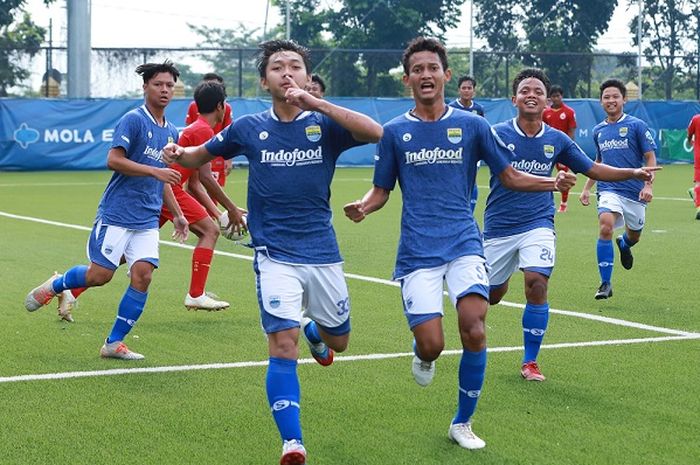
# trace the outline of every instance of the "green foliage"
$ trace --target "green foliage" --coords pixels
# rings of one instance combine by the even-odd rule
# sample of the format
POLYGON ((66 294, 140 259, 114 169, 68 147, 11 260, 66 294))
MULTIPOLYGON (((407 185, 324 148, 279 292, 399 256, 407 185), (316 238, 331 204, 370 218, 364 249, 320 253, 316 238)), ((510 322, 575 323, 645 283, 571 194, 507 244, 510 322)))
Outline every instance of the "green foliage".
MULTIPOLYGON (((27 0, 3 0, 0 6, 0 97, 8 96, 7 89, 16 85, 29 76, 29 72, 20 63, 22 56, 33 56, 38 52, 46 34, 46 30, 33 22, 30 15, 23 8, 27 0)), ((46 5, 50 4, 54 0, 43 0, 46 5)))

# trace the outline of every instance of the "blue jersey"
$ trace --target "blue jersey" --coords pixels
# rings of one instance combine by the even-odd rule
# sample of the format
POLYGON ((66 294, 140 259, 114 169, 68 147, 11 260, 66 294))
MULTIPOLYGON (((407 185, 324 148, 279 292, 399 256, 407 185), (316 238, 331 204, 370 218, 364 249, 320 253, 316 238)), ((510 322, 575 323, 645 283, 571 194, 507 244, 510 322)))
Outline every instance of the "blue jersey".
MULTIPOLYGON (((594 127, 593 136, 597 154, 597 159, 610 166, 621 168, 641 168, 645 162, 644 153, 656 150, 656 145, 652 135, 646 123, 638 118, 623 113, 622 117, 614 123, 603 121, 594 127)), ((639 200, 639 194, 645 184, 642 180, 632 179, 618 182, 598 182, 598 192, 609 191, 638 202, 647 203, 639 200)))
POLYGON ((292 122, 281 122, 271 110, 241 117, 204 145, 210 154, 219 154, 228 159, 243 153, 249 160, 248 197, 248 223, 253 247, 265 251, 271 259, 285 263, 318 265, 340 263, 341 259, 332 222, 332 212, 330 206, 330 186, 338 157, 345 149, 364 144, 355 140, 349 132, 327 116, 314 112, 303 111, 292 122))
POLYGON ((470 107, 465 107, 461 102, 459 98, 447 104, 448 105, 461 110, 477 114, 483 117, 485 116, 485 114, 483 106, 472 100, 470 107))
MULTIPOLYGON (((566 134, 545 124, 534 137, 529 137, 518 127, 516 118, 493 126, 499 136, 513 153, 511 164, 517 170, 544 177, 550 176, 555 163, 563 163, 577 173, 586 172, 592 168, 593 162, 566 134)), ((552 192, 520 192, 511 190, 503 186, 498 177, 492 175, 490 181, 490 193, 487 200, 484 222, 484 238, 504 237, 518 234, 538 228, 554 229, 554 216, 555 212, 552 192)))
MULTIPOLYGON (((115 172, 112 176, 104 192, 98 208, 96 221, 101 220, 103 224, 138 230, 158 229, 163 196, 163 183, 152 176, 130 176, 115 172)), ((125 150, 127 159, 138 163, 159 168, 167 166, 162 162, 162 149, 167 143, 178 141, 178 132, 174 125, 166 121, 164 126, 160 126, 144 105, 127 113, 120 119, 114 131, 111 148, 119 147, 125 150)))
POLYGON ((498 138, 484 118, 448 107, 442 118, 433 122, 422 121, 408 113, 393 119, 384 126, 384 134, 379 146, 375 164, 374 185, 392 191, 398 178, 403 200, 401 228, 394 278, 398 279, 416 270, 440 266, 462 256, 473 255, 484 256, 480 231, 471 211, 470 199, 479 159, 484 159, 494 173, 499 173, 508 167, 509 151, 498 138))

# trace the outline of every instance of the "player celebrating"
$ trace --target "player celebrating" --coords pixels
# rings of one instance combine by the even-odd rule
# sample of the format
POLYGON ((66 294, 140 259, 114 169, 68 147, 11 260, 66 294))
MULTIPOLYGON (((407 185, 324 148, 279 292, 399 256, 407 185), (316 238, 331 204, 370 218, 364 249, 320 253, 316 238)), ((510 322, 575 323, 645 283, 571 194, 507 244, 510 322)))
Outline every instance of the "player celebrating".
POLYGON ((700 221, 700 114, 693 116, 688 127, 688 134, 687 138, 688 144, 692 144, 694 148, 694 187, 689 190, 694 201, 696 209, 695 219, 700 221))
POLYGON ((368 117, 314 97, 302 89, 309 83, 311 67, 308 50, 292 41, 276 40, 262 43, 258 64, 262 86, 272 97, 273 109, 257 114, 243 116, 205 145, 184 148, 170 144, 164 151, 166 159, 175 160, 185 166, 195 166, 211 161, 213 153, 221 153, 226 159, 244 153, 249 160, 248 223, 253 246, 256 250, 254 266, 263 327, 268 336, 269 360, 266 386, 270 407, 283 442, 283 454, 280 463, 286 465, 304 464, 306 459, 300 424, 300 391, 297 373, 298 339, 300 331, 305 338, 315 359, 322 365, 331 365, 334 351, 343 351, 347 347, 350 329, 350 304, 337 243, 331 223, 330 185, 338 157, 345 149, 379 140, 383 128, 368 117))
MULTIPOLYGON (((162 147, 177 139, 177 130, 164 116, 165 109, 172 98, 174 86, 180 72, 167 59, 163 64, 149 63, 138 66, 135 71, 143 77, 144 105, 124 115, 115 128, 112 146, 108 154, 107 166, 115 172, 109 182, 100 202, 95 222, 88 241, 89 266, 79 265, 68 270, 62 275, 56 275, 31 291, 24 300, 27 310, 34 311, 49 303, 53 297, 68 289, 98 286, 109 283, 123 256, 128 266, 130 283, 119 305, 115 324, 100 351, 101 356, 129 360, 144 359, 143 355, 133 352, 122 342, 142 314, 147 298, 153 271, 158 265, 158 219, 163 201, 164 183, 177 184, 180 179, 180 173, 165 166, 162 161, 162 147)), ((183 241, 187 235, 187 222, 182 216, 174 217, 175 230, 174 237, 183 241)), ((169 205, 177 211, 177 206, 169 205)))
MULTIPOLYGON (((552 85, 550 90, 549 97, 551 101, 551 106, 545 109, 542 118, 546 124, 565 133, 574 141, 575 135, 575 128, 577 127, 574 110, 563 102, 563 88, 558 85, 552 85)), ((558 210, 561 214, 567 211, 568 191, 561 193, 561 202, 558 210)), ((568 166, 557 162, 557 170, 561 170, 568 171, 568 166)))
MULTIPOLYGON (((631 269, 633 265, 633 256, 630 248, 639 241, 645 222, 646 204, 652 200, 652 179, 645 181, 636 179, 618 183, 599 182, 598 194, 599 238, 597 244, 597 255, 601 284, 595 295, 595 299, 606 299, 612 296, 612 277, 614 258, 612 235, 615 229, 625 226, 625 233, 616 239, 623 268, 631 269)), ((617 167, 656 167, 655 151, 656 145, 647 124, 639 119, 624 113, 624 104, 626 100, 626 88, 620 80, 610 79, 600 84, 601 104, 608 117, 594 128, 593 135, 597 153, 596 161, 617 167)), ((585 207, 590 204, 590 190, 595 181, 589 179, 586 183, 579 199, 585 207)))
MULTIPOLYGON (((510 277, 518 269, 523 270, 526 304, 522 319, 524 346, 521 374, 524 379, 530 381, 545 380, 536 361, 547 327, 549 314, 548 283, 555 261, 554 205, 552 192, 516 192, 503 186, 498 176, 492 175, 490 183, 491 189, 486 205, 484 225, 484 252, 490 271, 490 304, 498 304, 507 292, 510 277)), ((651 180, 651 172, 644 169, 616 168, 592 162, 576 143, 559 131, 544 124, 542 120, 550 83, 546 75, 540 69, 523 69, 512 82, 513 102, 517 109, 517 116, 513 120, 497 124, 494 128, 502 140, 515 154, 511 163, 516 169, 539 176, 550 176, 554 163, 562 162, 577 172, 592 178, 615 181, 633 178, 651 180)))
POLYGON ((401 231, 394 278, 400 281, 405 315, 415 338, 412 371, 417 383, 425 387, 432 381, 435 371, 435 362, 445 346, 442 326, 443 280, 447 283, 449 296, 456 309, 463 352, 458 373, 458 408, 449 428, 449 437, 466 449, 484 448, 485 442, 473 433, 470 423, 483 385, 486 363, 485 317, 488 305, 488 282, 480 233, 470 207, 468 197, 475 180, 477 160, 483 159, 502 183, 512 189, 540 191, 572 187, 576 177, 563 172, 558 180, 530 175, 514 169, 508 164, 511 154, 492 130, 484 118, 446 106, 444 100, 444 87, 451 75, 444 46, 435 39, 419 37, 409 44, 403 55, 404 84, 411 89, 415 103, 414 109, 386 124, 376 159, 373 187, 362 199, 345 206, 346 215, 356 223, 384 206, 398 178, 403 200, 401 231))

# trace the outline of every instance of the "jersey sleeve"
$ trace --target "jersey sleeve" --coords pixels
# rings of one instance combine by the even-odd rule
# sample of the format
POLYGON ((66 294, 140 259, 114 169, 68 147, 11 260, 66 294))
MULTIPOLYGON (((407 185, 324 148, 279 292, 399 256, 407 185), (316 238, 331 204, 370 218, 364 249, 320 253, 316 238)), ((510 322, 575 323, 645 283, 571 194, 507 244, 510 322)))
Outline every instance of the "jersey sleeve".
POLYGON ((242 125, 243 120, 239 120, 235 123, 233 123, 211 138, 205 145, 205 149, 211 154, 216 154, 223 157, 225 159, 230 159, 242 153, 243 148, 242 125))
POLYGON ((569 167, 576 173, 584 173, 590 170, 593 166, 593 162, 574 141, 562 134, 561 140, 564 144, 564 148, 557 158, 557 162, 561 163, 569 167))
POLYGON ((689 124, 687 131, 688 133, 688 137, 692 137, 696 132, 698 124, 698 120, 699 118, 697 114, 696 116, 692 117, 689 124))
POLYGON ((480 158, 485 161, 488 165, 492 174, 497 176, 509 166, 512 156, 512 152, 508 148, 494 129, 484 120, 482 125, 480 123, 479 132, 480 158))
POLYGON ((189 105, 185 121, 185 125, 187 126, 195 122, 197 119, 199 115, 198 106, 197 108, 196 102, 192 101, 189 105))
POLYGON ((122 117, 115 128, 112 141, 111 148, 115 148, 119 147, 124 149, 128 154, 131 144, 133 143, 139 138, 141 130, 141 122, 135 113, 130 112, 122 117))
POLYGON ((640 120, 637 126, 637 135, 639 146, 642 152, 642 154, 653 151, 656 151, 656 144, 652 134, 646 123, 640 120))
POLYGON ((602 157, 599 146, 599 137, 600 131, 598 127, 595 127, 593 131, 593 140, 596 152, 596 161, 599 161, 598 162, 602 161, 602 157))
POLYGON ((375 162, 373 182, 375 186, 389 190, 393 190, 395 186, 398 175, 398 168, 396 160, 396 150, 393 141, 393 136, 392 132, 385 129, 384 133, 377 147, 377 153, 375 156, 375 162))

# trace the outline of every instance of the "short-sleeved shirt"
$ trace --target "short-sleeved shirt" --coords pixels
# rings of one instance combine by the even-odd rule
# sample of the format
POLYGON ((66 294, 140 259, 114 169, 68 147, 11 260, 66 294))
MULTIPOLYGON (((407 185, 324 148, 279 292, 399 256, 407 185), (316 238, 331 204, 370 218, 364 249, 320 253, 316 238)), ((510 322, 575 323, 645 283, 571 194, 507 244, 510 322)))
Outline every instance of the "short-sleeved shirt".
MULTIPOLYGON (((511 164, 517 170, 539 176, 550 177, 555 163, 562 163, 570 167, 577 173, 585 173, 592 168, 593 162, 574 141, 561 131, 543 124, 541 130, 532 138, 521 130, 515 118, 493 126, 499 136, 514 155, 511 164)), ((552 192, 521 192, 511 190, 502 185, 498 177, 492 175, 490 181, 490 192, 487 199, 484 223, 484 238, 504 237, 518 234, 538 228, 554 229, 554 216, 555 212, 552 192)))
POLYGON ((210 140, 205 146, 210 154, 220 154, 227 159, 243 153, 249 160, 248 195, 248 226, 254 248, 266 252, 271 259, 291 264, 320 265, 342 263, 332 223, 332 212, 330 206, 330 186, 338 158, 344 150, 364 143, 355 140, 350 132, 328 117, 320 113, 303 111, 292 122, 281 122, 272 109, 260 113, 243 116, 210 140))
MULTIPOLYGON (((200 115, 195 121, 184 129, 178 140, 178 145, 185 147, 194 146, 198 146, 205 143, 211 139, 215 133, 207 121, 203 118, 200 115)), ((181 173, 180 186, 184 186, 196 169, 192 168, 186 168, 176 163, 171 164, 171 168, 175 169, 181 173)))
MULTIPOLYGON (((152 176, 130 176, 115 172, 112 176, 104 192, 98 208, 96 220, 101 220, 103 224, 138 230, 157 229, 163 195, 163 183, 152 176)), ((162 149, 166 144, 177 140, 178 132, 174 125, 167 121, 161 127, 143 104, 142 106, 129 112, 122 117, 115 128, 111 148, 123 148, 128 159, 137 163, 160 168, 166 167, 162 160, 162 149)))
POLYGON ((563 132, 568 135, 569 131, 575 129, 577 126, 575 112, 572 108, 562 103, 561 107, 557 109, 550 107, 546 108, 543 113, 543 121, 550 126, 563 132))
MULTIPOLYGON (((597 159, 610 166, 621 168, 641 168, 645 162, 644 154, 656 150, 656 145, 651 132, 645 122, 624 112, 620 119, 614 123, 603 121, 594 127, 593 136, 597 154, 597 159)), ((639 194, 644 185, 643 181, 635 179, 616 182, 598 182, 598 192, 609 191, 632 200, 645 203, 639 199, 639 194)))
POLYGON ((477 114, 478 115, 484 117, 485 115, 483 106, 476 102, 472 100, 471 104, 468 108, 462 104, 459 98, 447 104, 448 105, 461 110, 477 114))
POLYGON ((688 135, 694 137, 694 154, 695 158, 700 158, 700 114, 699 114, 692 117, 688 127, 688 135))
POLYGON ((403 199, 401 231, 394 274, 394 279, 399 279, 417 270, 440 266, 462 256, 472 255, 483 256, 481 233, 472 213, 470 202, 479 160, 484 160, 495 174, 507 168, 511 154, 484 118, 448 106, 443 116, 437 121, 421 121, 409 112, 386 123, 375 161, 374 185, 392 191, 398 179, 403 199))

